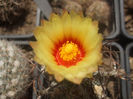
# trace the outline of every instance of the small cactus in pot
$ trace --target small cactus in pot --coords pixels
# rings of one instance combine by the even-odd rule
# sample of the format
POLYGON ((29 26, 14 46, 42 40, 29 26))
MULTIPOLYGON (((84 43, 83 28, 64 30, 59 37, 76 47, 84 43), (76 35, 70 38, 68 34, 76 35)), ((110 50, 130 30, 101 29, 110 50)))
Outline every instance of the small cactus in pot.
POLYGON ((5 23, 13 24, 14 21, 24 14, 25 10, 27 10, 29 6, 29 0, 0 0, 0 22, 5 23))
POLYGON ((19 49, 13 42, 9 42, 4 40, 0 40, 0 99, 20 99, 20 98, 24 93, 28 87, 30 82, 30 68, 29 63, 22 52, 23 51, 19 49))

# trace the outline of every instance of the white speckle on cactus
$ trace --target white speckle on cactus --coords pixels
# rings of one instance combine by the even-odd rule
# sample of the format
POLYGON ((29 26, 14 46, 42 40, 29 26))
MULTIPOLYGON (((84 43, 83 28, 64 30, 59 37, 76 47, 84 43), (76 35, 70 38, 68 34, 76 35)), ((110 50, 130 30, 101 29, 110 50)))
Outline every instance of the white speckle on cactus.
POLYGON ((17 60, 14 61, 14 66, 18 67, 20 64, 21 63, 17 60))
POLYGON ((6 71, 5 70, 1 72, 0 73, 0 77, 4 77, 2 76, 6 75, 6 71))
POLYGON ((15 66, 12 70, 12 73, 14 73, 18 70, 17 69, 15 66))
POLYGON ((14 51, 12 46, 9 45, 7 48, 8 51, 14 51))
POLYGON ((3 67, 4 63, 3 61, 0 61, 0 68, 3 67))
POLYGON ((0 61, 0 65, 2 65, 3 67, 4 62, 2 61, 0 61))
POLYGON ((1 95, 0 98, 1 99, 6 99, 6 96, 5 95, 1 95))
POLYGON ((4 46, 3 45, 2 41, 1 43, 0 41, 0 47, 4 46))
POLYGON ((18 79, 12 79, 11 81, 13 85, 16 85, 18 83, 18 79))
POLYGON ((3 75, 2 76, 0 72, 0 78, 4 76, 3 75))
POLYGON ((6 87, 6 89, 9 89, 10 88, 10 84, 7 84, 6 87))
POLYGON ((13 59, 11 58, 9 58, 9 63, 13 63, 13 59))
POLYGON ((13 51, 9 51, 9 56, 12 57, 14 56, 14 52, 13 51))
POLYGON ((4 47, 0 48, 4 51, 6 51, 6 48, 4 47))
POLYGON ((3 82, 1 80, 0 82, 0 86, 2 86, 3 82))
POLYGON ((12 97, 16 94, 15 93, 14 91, 10 91, 6 94, 10 97, 12 97))

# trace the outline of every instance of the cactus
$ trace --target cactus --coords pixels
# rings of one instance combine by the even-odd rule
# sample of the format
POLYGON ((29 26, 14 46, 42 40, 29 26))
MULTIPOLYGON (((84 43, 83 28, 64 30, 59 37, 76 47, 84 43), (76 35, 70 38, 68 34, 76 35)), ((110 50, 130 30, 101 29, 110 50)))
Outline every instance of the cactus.
POLYGON ((21 95, 24 94, 24 93, 28 87, 30 82, 30 78, 29 74, 30 72, 30 68, 29 63, 22 52, 23 51, 19 49, 13 42, 9 42, 4 40, 1 40, 0 43, 0 99, 20 99, 21 95))
POLYGON ((65 3, 64 8, 65 10, 70 11, 74 11, 78 13, 78 12, 81 13, 82 11, 82 6, 78 3, 71 0, 64 0, 64 5, 65 3))
POLYGON ((128 0, 126 1, 127 3, 129 8, 133 9, 133 0, 128 0))
POLYGON ((11 24, 17 19, 24 14, 24 11, 28 9, 29 5, 28 2, 29 4, 29 0, 0 0, 0 21, 3 22, 7 22, 11 24))
POLYGON ((108 24, 111 14, 110 16, 111 9, 109 5, 106 1, 100 0, 96 0, 90 5, 89 6, 86 10, 85 12, 86 16, 88 16, 94 19, 95 20, 99 21, 99 22, 103 23, 108 26, 108 24))

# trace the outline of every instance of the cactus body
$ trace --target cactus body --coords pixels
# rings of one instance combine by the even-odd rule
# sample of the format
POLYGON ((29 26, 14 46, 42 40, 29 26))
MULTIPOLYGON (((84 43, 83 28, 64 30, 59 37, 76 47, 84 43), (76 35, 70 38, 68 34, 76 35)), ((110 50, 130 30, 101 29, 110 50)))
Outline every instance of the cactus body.
POLYGON ((30 80, 28 79, 30 78, 29 75, 30 68, 28 63, 27 59, 25 59, 24 55, 20 49, 15 45, 14 44, 13 42, 8 42, 4 40, 0 41, 0 99, 20 99, 21 96, 24 92, 28 86, 30 80))
POLYGON ((110 17, 111 8, 110 7, 106 1, 99 0, 95 0, 86 10, 85 14, 90 17, 94 19, 94 20, 98 20, 98 21, 107 25, 108 23, 108 21, 110 17))

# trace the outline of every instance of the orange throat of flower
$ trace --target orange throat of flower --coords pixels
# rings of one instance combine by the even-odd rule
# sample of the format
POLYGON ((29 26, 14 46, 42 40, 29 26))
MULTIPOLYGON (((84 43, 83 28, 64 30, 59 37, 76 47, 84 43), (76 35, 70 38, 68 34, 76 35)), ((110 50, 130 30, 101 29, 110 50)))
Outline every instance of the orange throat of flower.
POLYGON ((59 64, 57 65, 61 65, 67 67, 67 68, 72 66, 76 65, 77 62, 81 61, 85 54, 85 53, 82 46, 76 41, 68 40, 64 42, 63 40, 63 42, 58 45, 60 46, 57 46, 55 53, 55 55, 54 55, 56 59, 56 62, 59 64))

